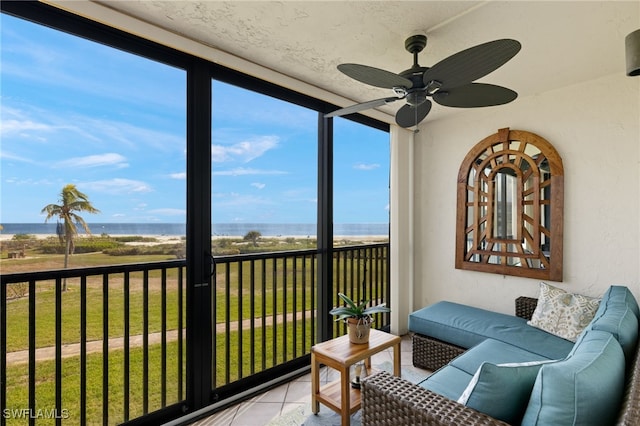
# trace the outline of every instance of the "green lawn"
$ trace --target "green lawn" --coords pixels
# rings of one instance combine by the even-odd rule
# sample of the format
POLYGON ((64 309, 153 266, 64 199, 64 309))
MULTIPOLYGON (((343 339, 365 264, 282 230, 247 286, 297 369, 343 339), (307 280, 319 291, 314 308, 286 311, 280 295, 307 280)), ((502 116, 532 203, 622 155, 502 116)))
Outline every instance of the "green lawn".
MULTIPOLYGON (((80 357, 65 358, 62 363, 62 415, 69 417, 67 424, 80 424, 80 357)), ((121 423, 124 419, 124 352, 119 350, 109 352, 108 390, 107 388, 109 424, 121 423)), ((103 416, 103 360, 101 352, 87 355, 87 398, 86 417, 89 424, 102 424, 103 416)), ((17 410, 28 408, 28 364, 12 365, 7 368, 7 410, 17 410)), ((50 411, 55 409, 55 361, 39 361, 36 367, 36 410, 50 411)), ((130 365, 129 418, 134 418, 143 414, 143 352, 142 348, 132 348, 130 352, 130 365)), ((161 345, 154 345, 149 347, 148 390, 148 412, 161 408, 161 345)), ((184 375, 184 354, 181 368, 177 365, 178 355, 178 346, 176 342, 167 343, 166 394, 166 405, 181 401, 178 397, 178 374, 184 375)), ((7 424, 26 424, 25 419, 7 419, 7 424)), ((53 420, 38 420, 37 424, 54 424, 53 420)), ((182 398, 185 398, 183 378, 182 398)))
MULTIPOLYGON (((281 324, 276 329, 269 327, 264 329, 265 345, 261 345, 263 328, 255 328, 256 344, 252 346, 247 330, 243 331, 242 345, 238 344, 240 333, 231 332, 228 339, 225 335, 217 336, 215 343, 216 361, 213 371, 216 388, 232 382, 309 352, 311 337, 310 320, 305 327, 307 345, 303 347, 303 328, 300 321, 295 331, 290 323, 285 334, 281 324), (288 342, 287 351, 276 351, 273 345, 274 337, 278 347, 282 347, 283 342, 288 342), (228 376, 222 373, 228 371, 228 376), (297 343, 293 346, 294 339, 297 343)), ((102 353, 87 354, 87 399, 86 416, 89 424, 101 424, 103 412, 103 394, 108 394, 108 405, 109 425, 124 422, 124 352, 120 350, 109 351, 108 389, 103 389, 103 360, 102 353)), ((69 424, 80 424, 80 357, 62 359, 62 415, 67 416, 69 424)), ((129 396, 129 419, 144 415, 143 406, 144 399, 143 386, 143 349, 138 347, 130 349, 129 396)), ((180 402, 178 385, 180 373, 182 377, 182 398, 186 397, 184 384, 186 353, 183 344, 182 365, 178 365, 178 342, 169 342, 167 346, 166 367, 166 383, 165 406, 180 402)), ((7 367, 7 410, 19 410, 28 407, 28 364, 19 364, 7 367)), ((36 367, 36 409, 51 412, 55 407, 55 361, 38 361, 36 367)), ((161 345, 150 345, 149 352, 147 403, 149 412, 162 408, 161 377, 161 345)), ((25 424, 24 419, 7 419, 7 424, 25 424)), ((39 420, 37 424, 54 424, 53 420, 39 420)))

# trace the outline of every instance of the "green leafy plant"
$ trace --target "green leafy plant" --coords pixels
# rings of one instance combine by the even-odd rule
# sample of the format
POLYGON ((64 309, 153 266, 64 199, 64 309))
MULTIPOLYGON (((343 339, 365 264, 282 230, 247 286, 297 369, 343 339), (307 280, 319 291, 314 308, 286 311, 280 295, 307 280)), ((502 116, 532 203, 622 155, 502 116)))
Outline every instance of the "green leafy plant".
POLYGON ((370 319, 372 314, 379 313, 387 313, 391 311, 384 303, 375 306, 367 307, 369 301, 364 301, 357 305, 351 298, 342 293, 337 294, 346 304, 346 306, 334 307, 329 313, 332 315, 337 316, 336 321, 351 318, 364 319, 362 318, 370 319))

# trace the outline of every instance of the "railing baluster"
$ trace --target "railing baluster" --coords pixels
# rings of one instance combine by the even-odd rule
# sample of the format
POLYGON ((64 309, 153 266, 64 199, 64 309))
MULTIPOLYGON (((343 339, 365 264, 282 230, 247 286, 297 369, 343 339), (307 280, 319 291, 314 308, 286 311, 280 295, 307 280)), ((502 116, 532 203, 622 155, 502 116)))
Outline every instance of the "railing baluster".
POLYGON ((250 373, 251 375, 255 374, 255 317, 255 300, 256 296, 255 291, 255 260, 250 260, 250 303, 250 348, 252 349, 250 352, 250 373))
POLYGON ((301 295, 302 299, 301 301, 302 309, 302 313, 301 317, 302 321, 302 339, 301 346, 302 344, 303 354, 306 350, 307 346, 307 335, 306 337, 307 329, 306 325, 307 319, 307 305, 306 301, 307 289, 307 278, 306 274, 307 270, 307 265, 308 257, 304 255, 302 257, 302 271, 301 295))
MULTIPOLYGON (((177 346, 178 344, 177 355, 177 372, 178 384, 177 388, 178 392, 178 401, 183 401, 183 358, 182 354, 183 350, 183 267, 179 267, 178 270, 177 295, 178 303, 178 329, 177 331, 178 335, 177 346)), ((215 299, 215 275, 212 279, 213 291, 213 296, 215 299)), ((215 328, 214 330, 214 353, 215 355, 215 328)), ((214 376, 214 388, 215 386, 215 374, 214 376)), ((215 371, 215 368, 211 369, 215 371)))
POLYGON ((124 387, 123 416, 125 421, 129 420, 130 411, 129 407, 130 403, 130 382, 129 378, 130 374, 130 274, 127 270, 124 274, 123 288, 124 294, 123 318, 124 322, 124 362, 123 379, 124 387))
POLYGON ((86 424, 87 418, 87 334, 87 275, 81 276, 80 289, 80 303, 81 307, 80 312, 80 393, 80 424, 86 424))
POLYGON ((288 316, 287 307, 288 282, 287 277, 287 258, 282 258, 283 271, 282 274, 282 297, 283 301, 282 308, 282 346, 283 362, 287 361, 287 314, 288 316))
POLYGON ((272 266, 272 297, 273 301, 272 312, 272 339, 273 349, 272 366, 278 365, 277 358, 277 317, 277 258, 270 259, 272 266))
POLYGON ((297 257, 293 256, 292 260, 293 280, 292 286, 293 290, 292 295, 292 313, 293 317, 292 322, 292 359, 297 358, 297 316, 298 312, 297 299, 297 257))
POLYGON ((261 283, 261 296, 262 300, 261 313, 261 325, 262 323, 261 332, 261 346, 262 350, 261 357, 261 369, 264 370, 266 369, 266 355, 267 357, 266 342, 267 338, 266 333, 267 326, 266 321, 267 312, 266 305, 267 298, 266 281, 266 258, 262 258, 261 283))
MULTIPOLYGON (((6 369, 7 340, 6 336, 7 328, 6 305, 7 299, 7 284, 0 279, 0 412, 4 413, 6 406, 6 384, 7 380, 6 369)), ((0 417, 0 426, 6 426, 6 418, 4 415, 0 417)))
POLYGON ((55 316, 55 414, 56 412, 55 421, 56 425, 61 425, 62 416, 61 418, 62 411, 62 282, 60 278, 57 277, 55 287, 55 305, 56 309, 55 316))
POLYGON ((103 420, 103 425, 108 426, 109 399, 109 343, 109 290, 108 285, 109 281, 107 272, 103 276, 103 350, 102 359, 103 363, 102 380, 103 420))
POLYGON ((217 389, 217 376, 218 378, 216 361, 217 362, 218 357, 217 344, 218 335, 217 326, 218 303, 217 290, 218 283, 217 282, 217 277, 222 266, 216 262, 214 269, 215 272, 212 278, 212 285, 211 300, 212 306, 213 326, 212 333, 213 331, 212 342, 212 383, 213 389, 217 389))
MULTIPOLYGON (((35 413, 36 407, 36 388, 35 384, 36 364, 36 291, 35 280, 30 280, 29 283, 29 359, 29 405, 30 413, 35 413)), ((30 415, 29 422, 30 426, 35 424, 35 419, 30 415)))
POLYGON ((238 289, 237 293, 238 295, 237 300, 238 305, 237 332, 237 368, 238 372, 237 377, 239 379, 243 377, 243 307, 243 261, 237 262, 238 268, 238 289))
POLYGON ((230 276, 230 266, 228 263, 225 269, 225 293, 224 297, 225 305, 225 333, 224 337, 225 345, 225 384, 230 382, 230 338, 229 340, 230 332, 230 291, 231 287, 230 276))
POLYGON ((166 314, 167 306, 166 294, 167 288, 167 277, 166 268, 162 268, 161 271, 161 407, 166 407, 167 386, 166 363, 167 341, 167 318, 166 314))
POLYGON ((313 311, 311 318, 311 344, 316 344, 316 325, 315 318, 317 317, 317 313, 315 312, 316 306, 315 298, 316 296, 316 261, 317 257, 312 255, 311 260, 311 270, 310 274, 311 278, 311 286, 310 290, 311 296, 310 306, 313 311))
POLYGON ((143 381, 143 413, 148 414, 149 394, 149 318, 149 271, 146 269, 143 273, 143 348, 143 381))
MULTIPOLYGON (((349 253, 348 251, 343 251, 338 253, 338 262, 342 262, 342 265, 338 264, 338 268, 342 268, 334 272, 334 275, 340 276, 340 271, 342 271, 342 277, 334 286, 334 290, 335 294, 334 297, 335 305, 338 306, 342 305, 342 300, 337 296, 339 292, 347 293, 347 286, 348 268, 347 257, 349 253)), ((336 333, 343 334, 346 330, 346 325, 342 322, 334 322, 335 325, 334 338, 336 333)))

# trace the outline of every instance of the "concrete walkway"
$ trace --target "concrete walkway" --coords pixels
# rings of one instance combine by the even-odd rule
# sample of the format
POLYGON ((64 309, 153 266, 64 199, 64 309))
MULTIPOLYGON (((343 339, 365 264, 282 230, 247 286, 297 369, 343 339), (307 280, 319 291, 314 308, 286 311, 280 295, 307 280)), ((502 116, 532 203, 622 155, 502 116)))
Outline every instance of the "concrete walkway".
MULTIPOLYGON (((29 350, 22 350, 7 353, 6 360, 7 366, 28 363, 29 361, 29 350)), ((62 358, 79 357, 81 353, 80 348, 80 343, 62 344, 61 353, 62 358)), ((35 353, 36 361, 42 361, 55 360, 55 346, 36 349, 35 353)), ((86 342, 86 354, 103 352, 103 340, 96 340, 86 342)), ((109 351, 120 350, 124 349, 124 336, 109 339, 108 344, 109 351)), ((162 339, 162 332, 149 333, 148 341, 149 345, 156 345, 161 343, 162 339)), ((136 335, 129 338, 129 347, 143 347, 143 335, 136 335)), ((168 330, 166 333, 166 341, 171 342, 177 340, 178 336, 178 330, 168 330)), ((216 324, 216 334, 225 333, 227 329, 225 322, 216 324)), ((228 332, 238 331, 238 322, 234 321, 229 323, 228 332)), ((242 322, 243 331, 251 328, 251 319, 247 319, 242 322)), ((265 320, 264 326, 271 326, 273 323, 273 316, 267 316, 265 320)), ((254 318, 254 326, 257 328, 262 327, 262 318, 254 318)), ((313 311, 307 311, 304 318, 310 318, 316 313, 313 311)), ((279 324, 284 322, 283 315, 277 315, 277 322, 279 324)), ((287 314, 286 321, 293 322, 293 314, 287 314)), ((300 311, 296 316, 297 320, 302 320, 304 314, 300 311)), ((182 337, 186 339, 186 329, 183 329, 182 337)))

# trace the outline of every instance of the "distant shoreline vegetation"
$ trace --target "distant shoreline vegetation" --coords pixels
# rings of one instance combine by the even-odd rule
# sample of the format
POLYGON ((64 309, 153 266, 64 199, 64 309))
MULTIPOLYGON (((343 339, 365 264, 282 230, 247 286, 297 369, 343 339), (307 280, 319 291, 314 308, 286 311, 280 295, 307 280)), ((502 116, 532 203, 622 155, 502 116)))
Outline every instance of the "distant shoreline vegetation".
MULTIPOLYGON (((317 224, 297 223, 214 223, 212 227, 212 236, 244 236, 250 231, 258 231, 264 237, 292 236, 305 237, 316 237, 317 224)), ((170 235, 182 236, 186 234, 186 224, 182 223, 88 223, 89 227, 93 235, 170 235)), ((334 224, 334 236, 372 236, 389 235, 389 223, 354 223, 352 224, 334 224)), ((0 230, 0 234, 31 234, 40 235, 47 234, 56 235, 56 223, 1 223, 4 229, 0 230)), ((79 235, 84 235, 81 231, 79 235)))

